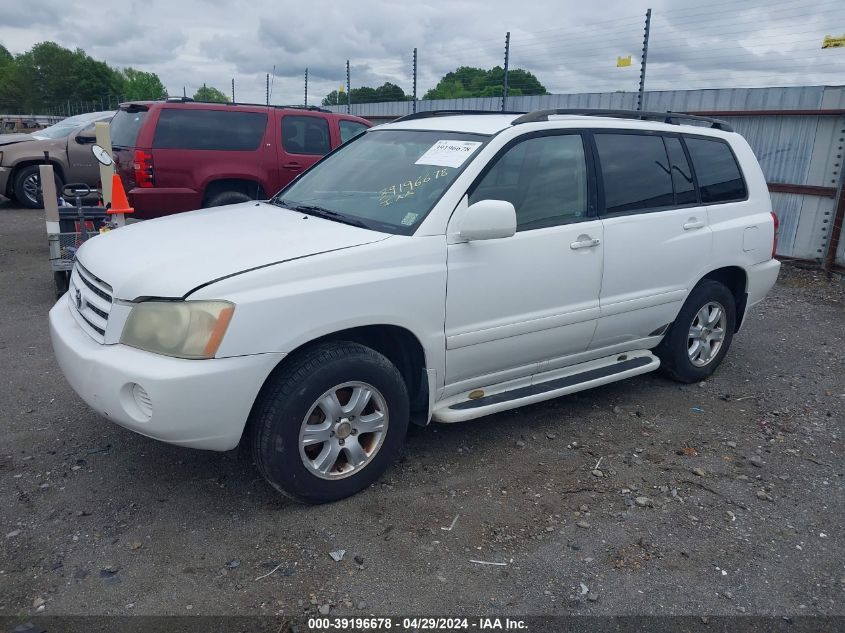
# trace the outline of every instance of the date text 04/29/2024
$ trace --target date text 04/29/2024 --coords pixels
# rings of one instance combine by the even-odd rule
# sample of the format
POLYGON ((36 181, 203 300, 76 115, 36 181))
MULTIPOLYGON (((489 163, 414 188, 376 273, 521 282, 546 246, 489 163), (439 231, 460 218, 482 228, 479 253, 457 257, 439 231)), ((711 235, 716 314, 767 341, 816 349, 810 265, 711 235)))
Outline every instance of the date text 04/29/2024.
POLYGON ((320 631, 341 630, 352 631, 367 630, 371 631, 396 629, 401 630, 431 631, 468 630, 500 630, 527 631, 528 627, 524 620, 512 618, 488 617, 473 618, 415 617, 394 618, 386 617, 374 617, 370 618, 310 618, 307 623, 310 631, 320 631))

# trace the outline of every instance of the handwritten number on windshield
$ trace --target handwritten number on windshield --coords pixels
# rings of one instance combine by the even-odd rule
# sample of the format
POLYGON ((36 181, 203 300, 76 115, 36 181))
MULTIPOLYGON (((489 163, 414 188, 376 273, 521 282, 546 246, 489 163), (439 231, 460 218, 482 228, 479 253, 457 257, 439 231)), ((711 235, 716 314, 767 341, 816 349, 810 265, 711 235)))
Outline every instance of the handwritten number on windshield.
POLYGON ((383 189, 379 193, 379 205, 385 207, 415 194, 416 190, 433 180, 448 176, 448 171, 445 169, 440 169, 430 174, 423 175, 412 181, 410 180, 404 182, 397 185, 392 185, 383 189))

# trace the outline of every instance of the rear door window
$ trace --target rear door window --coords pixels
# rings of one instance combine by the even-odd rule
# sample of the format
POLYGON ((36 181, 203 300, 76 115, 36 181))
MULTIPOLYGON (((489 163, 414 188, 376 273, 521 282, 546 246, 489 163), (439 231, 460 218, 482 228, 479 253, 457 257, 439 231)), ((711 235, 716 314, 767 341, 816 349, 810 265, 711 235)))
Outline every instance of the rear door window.
POLYGON ((238 111, 162 108, 153 142, 153 149, 180 149, 230 151, 254 151, 258 148, 264 135, 267 121, 267 113, 238 111))
POLYGON ((692 160, 701 196, 702 203, 717 203, 744 200, 747 196, 747 190, 738 164, 728 144, 720 140, 691 137, 685 137, 685 142, 692 160))
POLYGON ((285 151, 290 154, 325 155, 331 150, 328 121, 324 117, 287 115, 282 118, 282 144, 285 151))
POLYGON ((146 109, 133 111, 120 109, 111 120, 109 126, 111 141, 113 147, 134 147, 141 127, 148 113, 146 109))
POLYGON ((674 194, 670 167, 662 137, 657 135, 596 133, 594 137, 597 148, 603 185, 606 214, 612 214, 651 210, 672 206, 674 202, 674 194))
POLYGON ((354 121, 344 120, 339 120, 339 127, 341 143, 344 143, 367 130, 368 129, 366 125, 354 121))

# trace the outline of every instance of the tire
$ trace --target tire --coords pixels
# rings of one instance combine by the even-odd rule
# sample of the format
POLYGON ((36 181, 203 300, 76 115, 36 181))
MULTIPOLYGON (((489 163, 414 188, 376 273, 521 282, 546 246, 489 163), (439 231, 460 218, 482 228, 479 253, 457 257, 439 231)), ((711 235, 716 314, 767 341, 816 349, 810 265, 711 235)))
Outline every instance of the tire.
POLYGON ((374 483, 398 457, 407 432, 409 420, 409 400, 406 386, 397 368, 381 354, 360 344, 349 342, 331 342, 312 347, 294 358, 269 380, 256 401, 249 423, 253 459, 261 473, 273 487, 296 501, 315 504, 335 501, 353 495, 374 483), (380 411, 383 429, 381 433, 360 431, 357 425, 366 424, 368 428, 377 428, 380 411), (362 395, 361 402, 365 402, 367 390, 371 394, 363 409, 356 410, 352 405, 357 393, 362 395), (354 466, 354 456, 367 459, 354 466), (311 445, 306 447, 305 433, 311 436, 311 445), (326 410, 333 410, 340 415, 330 416, 326 410))
MULTIPOLYGON (((14 197, 22 206, 33 209, 39 209, 43 208, 43 202, 40 195, 40 174, 39 169, 40 165, 29 165, 18 170, 15 176, 13 184, 14 190, 14 197), (33 189, 33 186, 37 187, 37 195, 33 189)), ((63 182, 60 176, 54 170, 54 175, 56 183, 57 195, 60 195, 63 186, 63 182)))
POLYGON ((253 200, 254 199, 242 192, 238 191, 227 191, 215 195, 208 200, 203 207, 215 207, 241 203, 253 200))
POLYGON ((67 291, 69 287, 69 281, 70 275, 68 271, 53 271, 54 279, 56 290, 56 300, 60 299, 67 291))
POLYGON ((712 374, 721 363, 729 348, 732 340, 736 321, 736 307, 734 295, 725 285, 712 280, 704 280, 693 289, 666 336, 655 351, 661 362, 661 372, 677 382, 688 383, 699 382, 712 374), (718 318, 713 308, 720 308, 723 312, 718 318), (711 322, 700 325, 705 315, 711 322), (693 332, 700 333, 700 337, 694 338, 693 332), (709 341, 709 349, 704 342, 709 341))

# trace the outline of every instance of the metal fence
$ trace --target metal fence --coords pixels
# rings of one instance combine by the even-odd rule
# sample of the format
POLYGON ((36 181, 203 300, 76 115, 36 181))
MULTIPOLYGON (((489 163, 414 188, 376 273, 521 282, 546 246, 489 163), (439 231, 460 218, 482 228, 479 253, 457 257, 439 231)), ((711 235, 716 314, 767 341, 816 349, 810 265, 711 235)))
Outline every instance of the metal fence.
MULTIPOLYGON (((778 256, 816 261, 822 264, 845 266, 845 239, 841 214, 845 213, 845 204, 842 191, 842 170, 845 141, 845 86, 801 86, 803 87, 651 91, 645 91, 643 109, 655 111, 669 110, 710 115, 728 120, 736 131, 744 136, 755 151, 770 187, 773 205, 781 224, 778 256)), ((637 92, 612 92, 508 97, 506 105, 507 110, 526 111, 548 108, 583 108, 636 109, 637 92)), ((444 110, 500 110, 501 97, 445 100, 425 100, 416 102, 417 111, 444 110)), ((412 112, 413 104, 407 101, 351 105, 351 112, 380 124, 412 112)), ((333 111, 346 112, 346 105, 329 107, 333 111)))

